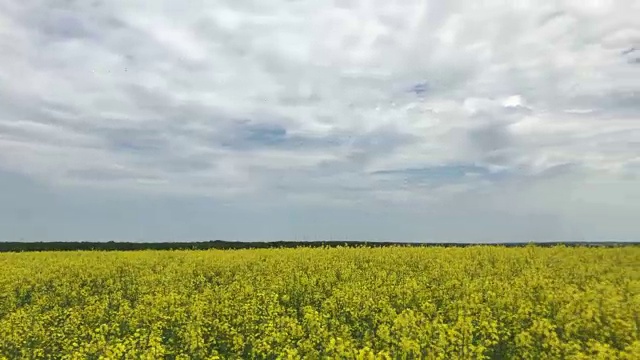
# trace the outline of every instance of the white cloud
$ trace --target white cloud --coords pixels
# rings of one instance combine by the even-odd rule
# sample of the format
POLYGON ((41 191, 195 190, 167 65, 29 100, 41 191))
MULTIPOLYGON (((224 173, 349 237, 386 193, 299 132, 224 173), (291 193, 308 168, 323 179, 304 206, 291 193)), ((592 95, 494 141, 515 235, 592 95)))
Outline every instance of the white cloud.
POLYGON ((0 167, 58 184, 91 186, 232 198, 282 196, 293 200, 306 199, 358 203, 363 201, 414 204, 455 200, 459 194, 474 194, 512 182, 523 184, 519 191, 527 192, 557 169, 589 179, 603 176, 611 181, 639 181, 640 128, 640 28, 635 17, 636 2, 619 0, 577 1, 318 1, 295 3, 276 0, 261 1, 181 2, 167 0, 146 4, 127 1, 71 3, 0 1, 0 167), (444 170, 462 166, 480 166, 488 171, 451 180, 449 186, 408 183, 401 170, 436 168, 444 170), (395 175, 381 179, 372 173, 393 170, 395 175))

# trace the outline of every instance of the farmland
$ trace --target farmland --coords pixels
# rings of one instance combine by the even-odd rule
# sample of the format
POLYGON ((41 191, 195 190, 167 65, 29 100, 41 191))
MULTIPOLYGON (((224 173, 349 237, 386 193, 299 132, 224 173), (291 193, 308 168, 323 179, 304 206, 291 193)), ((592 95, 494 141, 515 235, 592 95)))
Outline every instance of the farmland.
POLYGON ((250 250, 90 251, 0 253, 0 359, 168 358, 173 359, 254 358, 327 358, 528 359, 551 358, 584 359, 640 359, 640 248, 524 247, 479 246, 460 248, 436 247, 390 247, 259 249, 250 250))

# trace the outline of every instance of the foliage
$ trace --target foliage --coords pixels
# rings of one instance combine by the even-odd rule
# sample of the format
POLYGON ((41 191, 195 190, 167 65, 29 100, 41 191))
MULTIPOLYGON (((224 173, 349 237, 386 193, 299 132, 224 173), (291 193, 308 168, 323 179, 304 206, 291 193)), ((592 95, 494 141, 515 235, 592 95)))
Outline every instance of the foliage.
POLYGON ((0 253, 0 358, 133 359, 299 358, 402 359, 529 359, 552 358, 581 359, 640 359, 640 248, 521 247, 482 246, 461 248, 385 247, 183 251, 0 253))
MULTIPOLYGON (((464 243, 428 243, 412 242, 408 243, 390 242, 337 241, 291 241, 257 242, 234 241, 214 240, 216 241, 190 242, 117 242, 112 241, 104 242, 0 242, 0 252, 47 251, 99 250, 104 251, 124 250, 128 251, 135 250, 177 250, 240 249, 289 248, 304 247, 377 247, 400 246, 427 247, 463 247, 474 246, 478 244, 464 243)), ((536 243, 536 246, 554 247, 552 246, 589 247, 640 247, 640 242, 608 242, 552 242, 536 243)), ((529 245, 528 243, 517 242, 515 243, 500 243, 499 246, 514 247, 521 247, 529 245)))

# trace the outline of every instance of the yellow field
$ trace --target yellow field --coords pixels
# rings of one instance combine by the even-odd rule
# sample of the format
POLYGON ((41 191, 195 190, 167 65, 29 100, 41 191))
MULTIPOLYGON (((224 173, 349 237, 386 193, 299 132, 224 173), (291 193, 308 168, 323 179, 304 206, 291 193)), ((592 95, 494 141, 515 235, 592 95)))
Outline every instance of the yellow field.
POLYGON ((184 359, 239 358, 329 358, 528 359, 551 358, 586 359, 640 359, 640 248, 513 248, 491 247, 451 248, 307 248, 274 250, 0 253, 0 358, 14 359, 63 358, 83 359, 112 358, 184 359))

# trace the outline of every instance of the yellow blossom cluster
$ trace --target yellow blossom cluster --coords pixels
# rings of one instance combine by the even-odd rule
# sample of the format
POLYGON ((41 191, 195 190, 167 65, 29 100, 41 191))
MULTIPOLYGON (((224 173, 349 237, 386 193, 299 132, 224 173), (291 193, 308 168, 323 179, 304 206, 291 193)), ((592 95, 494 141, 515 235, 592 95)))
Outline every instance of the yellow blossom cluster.
POLYGON ((640 359, 640 248, 522 247, 479 246, 462 248, 397 246, 380 248, 309 248, 246 250, 0 253, 0 359, 426 359, 640 359))

